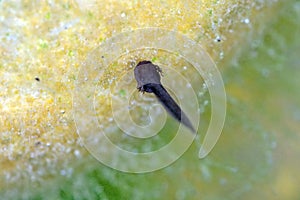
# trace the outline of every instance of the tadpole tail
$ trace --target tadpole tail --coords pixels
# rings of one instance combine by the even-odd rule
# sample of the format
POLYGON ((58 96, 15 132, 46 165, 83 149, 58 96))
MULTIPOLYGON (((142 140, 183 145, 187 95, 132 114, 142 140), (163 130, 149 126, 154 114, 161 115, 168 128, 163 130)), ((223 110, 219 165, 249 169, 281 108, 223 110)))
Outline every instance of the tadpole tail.
POLYGON ((186 115, 181 109, 171 96, 169 94, 165 88, 160 84, 152 84, 152 90, 153 92, 161 103, 162 103, 166 110, 176 119, 187 127, 192 130, 192 132, 196 133, 196 132, 192 124, 186 115))

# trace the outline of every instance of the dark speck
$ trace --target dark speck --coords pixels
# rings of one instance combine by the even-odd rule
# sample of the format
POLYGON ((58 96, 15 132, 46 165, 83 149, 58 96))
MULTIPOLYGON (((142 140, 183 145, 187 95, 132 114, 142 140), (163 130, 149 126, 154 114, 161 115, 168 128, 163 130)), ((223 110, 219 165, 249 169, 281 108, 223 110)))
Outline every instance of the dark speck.
POLYGON ((35 80, 39 82, 41 80, 37 77, 35 77, 35 80))
POLYGON ((35 146, 37 146, 41 145, 41 142, 39 141, 35 143, 35 146))

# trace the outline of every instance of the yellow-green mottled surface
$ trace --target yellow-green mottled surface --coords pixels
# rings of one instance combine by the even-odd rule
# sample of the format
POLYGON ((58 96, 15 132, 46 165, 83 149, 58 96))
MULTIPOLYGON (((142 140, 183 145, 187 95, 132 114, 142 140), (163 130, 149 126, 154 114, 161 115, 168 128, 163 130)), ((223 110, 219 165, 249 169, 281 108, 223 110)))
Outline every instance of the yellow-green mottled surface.
MULTIPOLYGON (((277 1, 273 0, 234 1, 216 0, 188 1, 157 0, 149 1, 118 1, 111 0, 95 1, 42 1, 0 0, 0 181, 0 199, 202 199, 206 200, 227 199, 300 199, 300 125, 300 63, 299 59, 300 33, 300 2, 296 0, 277 1), (146 27, 158 27, 181 32, 202 45, 216 63, 222 74, 227 94, 227 116, 222 136, 211 154, 204 159, 198 161, 197 156, 200 143, 198 139, 187 152, 173 165, 158 171, 140 175, 121 173, 103 165, 92 157, 80 143, 73 118, 72 95, 79 68, 90 52, 110 37, 122 32, 146 27)), ((210 118, 209 105, 203 104, 210 98, 207 93, 201 98, 203 110, 199 134, 205 131, 210 118)), ((125 67, 110 70, 107 74, 111 77, 129 69, 125 67)), ((104 100, 98 99, 102 113, 111 108, 104 100)))

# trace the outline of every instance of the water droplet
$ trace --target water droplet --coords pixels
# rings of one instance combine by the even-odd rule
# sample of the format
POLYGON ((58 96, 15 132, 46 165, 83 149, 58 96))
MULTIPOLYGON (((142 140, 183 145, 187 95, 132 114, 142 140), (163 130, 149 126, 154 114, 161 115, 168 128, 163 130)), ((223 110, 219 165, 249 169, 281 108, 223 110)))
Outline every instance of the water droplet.
POLYGON ((206 106, 207 104, 208 106, 209 101, 207 100, 205 100, 203 104, 206 106))
POLYGON ((225 58, 224 57, 224 52, 223 51, 219 53, 221 54, 219 54, 221 59, 225 58))
POLYGON ((126 16, 126 15, 123 11, 121 14, 122 19, 123 18, 127 17, 126 16))
POLYGON ((75 150, 74 153, 74 154, 76 157, 80 157, 80 151, 79 150, 75 150))
POLYGON ((60 173, 63 177, 64 176, 66 175, 66 170, 61 170, 60 173))
POLYGON ((268 69, 262 69, 261 72, 262 76, 267 77, 268 77, 270 73, 268 69))
POLYGON ((219 181, 220 185, 225 185, 227 183, 227 179, 225 178, 221 178, 219 181))
POLYGON ((251 23, 250 22, 250 21, 247 17, 245 20, 244 18, 244 23, 247 24, 251 23))

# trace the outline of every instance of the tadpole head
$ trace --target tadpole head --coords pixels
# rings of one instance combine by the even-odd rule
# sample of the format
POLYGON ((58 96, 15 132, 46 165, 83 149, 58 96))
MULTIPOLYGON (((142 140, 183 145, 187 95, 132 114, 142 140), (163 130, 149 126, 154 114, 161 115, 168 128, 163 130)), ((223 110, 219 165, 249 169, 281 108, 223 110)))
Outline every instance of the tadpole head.
POLYGON ((161 79, 160 75, 161 71, 159 67, 156 65, 155 65, 150 61, 142 61, 138 63, 134 70, 134 75, 137 82, 137 88, 142 92, 147 92, 152 93, 151 85, 156 84, 161 84, 160 79, 161 79))
POLYGON ((137 66, 145 64, 152 64, 152 62, 150 61, 143 60, 145 61, 140 61, 137 65, 137 66))

